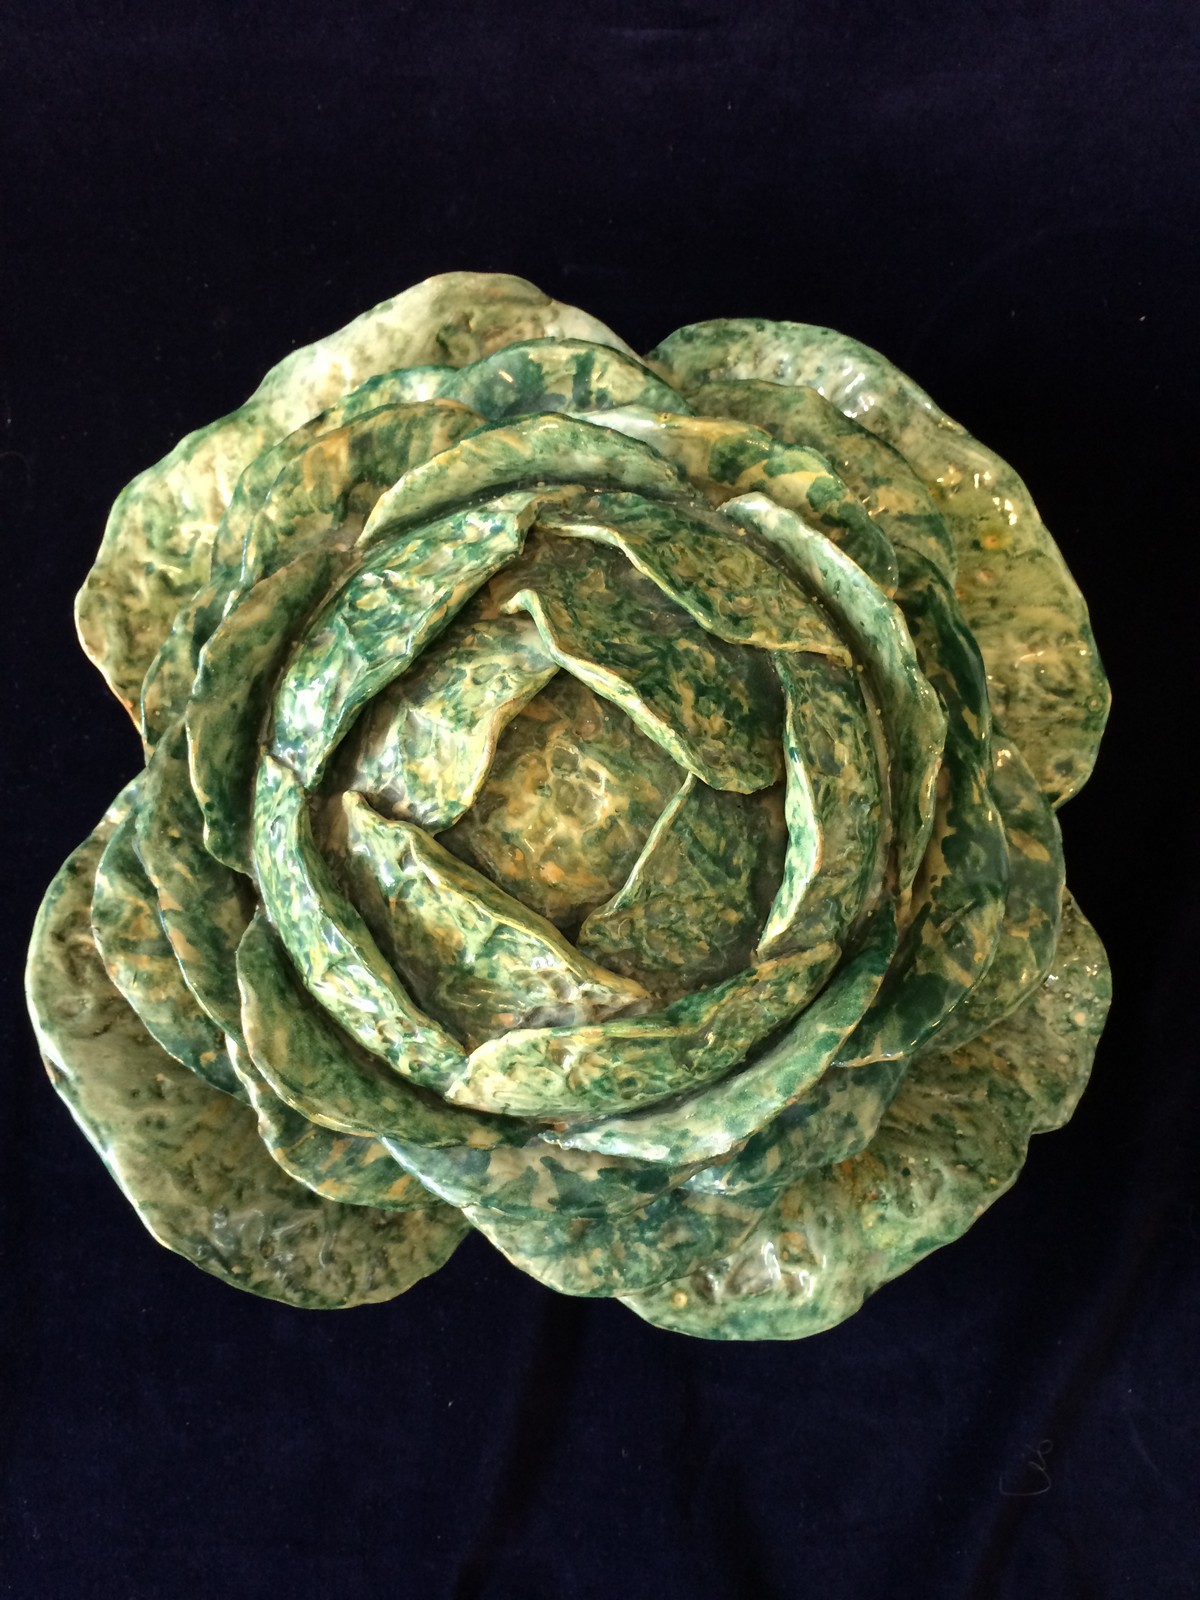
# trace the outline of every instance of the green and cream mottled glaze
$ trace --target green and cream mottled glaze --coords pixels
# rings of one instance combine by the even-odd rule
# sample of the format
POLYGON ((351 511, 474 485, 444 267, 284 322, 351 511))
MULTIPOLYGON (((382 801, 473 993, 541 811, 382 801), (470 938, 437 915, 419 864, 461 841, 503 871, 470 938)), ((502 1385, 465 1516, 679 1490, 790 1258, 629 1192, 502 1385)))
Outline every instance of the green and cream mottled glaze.
POLYGON ((609 547, 546 535, 531 540, 527 559, 506 571, 499 599, 504 611, 526 611, 533 619, 548 655, 562 668, 619 707, 646 736, 662 747, 674 761, 714 788, 750 792, 768 786, 783 776, 778 737, 781 715, 777 685, 762 651, 728 642, 700 627, 687 612, 664 601, 660 588, 609 547))
POLYGON ((616 335, 585 313, 555 301, 524 280, 500 274, 452 273, 430 279, 364 313, 335 334, 295 351, 271 370, 245 405, 224 418, 187 436, 167 457, 135 479, 119 497, 110 516, 100 554, 77 600, 76 613, 81 642, 125 705, 137 705, 142 678, 178 610, 206 577, 213 537, 244 469, 259 455, 363 382, 379 374, 435 361, 458 368, 515 342, 532 338, 576 337, 631 353, 616 335))
POLYGON ((185 716, 191 782, 204 819, 204 843, 211 856, 248 876, 252 871, 252 815, 256 765, 278 676, 290 655, 296 632, 324 596, 338 567, 333 550, 313 549, 301 554, 239 597, 201 651, 185 716))
POLYGON ((419 286, 280 364, 242 409, 191 436, 120 496, 76 611, 84 645, 141 724, 148 765, 52 884, 36 927, 28 975, 31 1011, 54 1083, 155 1236, 230 1282, 303 1306, 352 1304, 397 1294, 443 1261, 469 1224, 538 1281, 571 1295, 615 1295, 659 1325, 710 1338, 797 1338, 847 1316, 874 1287, 957 1233, 1016 1176, 1030 1133, 1065 1121, 1084 1083, 1109 996, 1103 950, 1066 891, 1055 805, 1087 778, 1109 701, 1080 596, 1018 478, 875 352, 820 327, 740 320, 685 327, 641 361, 603 326, 516 278, 454 273, 419 286))
POLYGON ((158 896, 137 854, 134 808, 137 800, 136 783, 123 792, 109 812, 114 827, 97 865, 91 911, 93 936, 110 980, 140 1018, 150 1035, 169 1053, 216 1088, 245 1097, 226 1055, 224 1034, 190 991, 164 926, 158 896))
POLYGON ((330 791, 362 793, 382 813, 413 822, 437 834, 451 827, 471 810, 492 766, 501 734, 523 707, 546 686, 558 669, 543 648, 537 629, 527 616, 483 617, 467 610, 423 653, 412 670, 374 698, 339 751, 330 791))
POLYGON ((499 739, 492 765, 467 814, 441 835, 441 842, 548 920, 565 929, 577 924, 620 889, 683 775, 666 751, 645 735, 615 706, 573 677, 561 672, 519 712, 499 739))
POLYGON ((107 976, 91 933, 90 914, 96 867, 113 825, 106 822, 69 858, 47 893, 34 930, 28 972, 28 990, 35 1027, 50 1076, 78 1123, 156 1239, 226 1281, 260 1295, 304 1307, 344 1306, 390 1299, 445 1263, 465 1231, 464 1220, 448 1206, 401 1213, 330 1202, 289 1178, 270 1156, 259 1136, 254 1111, 213 1087, 158 1046, 107 976))
POLYGON ((807 519, 845 550, 846 554, 890 595, 897 581, 894 547, 874 524, 865 506, 833 472, 828 460, 816 451, 777 440, 769 432, 721 417, 664 415, 631 406, 590 419, 645 443, 682 469, 690 482, 716 507, 742 494, 761 491, 779 505, 807 519))
POLYGON ((903 895, 910 886, 928 844, 933 818, 933 791, 945 740, 945 714, 921 667, 901 610, 835 545, 792 513, 759 494, 750 494, 725 504, 724 513, 761 540, 819 597, 840 626, 874 688, 884 725, 890 763, 898 888, 903 895))
MULTIPOLYGON (((477 1047, 444 1093, 454 1102, 533 1117, 571 1119, 621 1112, 652 1104, 721 1077, 766 1036, 790 1020, 815 996, 837 960, 837 947, 827 944, 746 969, 712 988, 695 991, 659 1010, 627 1015, 603 1022, 562 1027, 514 1029, 477 1047)), ((620 1145, 624 1124, 603 1124, 616 1141, 610 1149, 586 1135, 547 1134, 557 1142, 642 1159, 665 1160, 654 1146, 620 1145)), ((703 1158, 696 1155, 679 1158, 678 1165, 703 1158)))
POLYGON ((771 892, 783 875, 786 829, 779 793, 772 788, 750 796, 711 789, 688 773, 674 798, 666 805, 621 890, 584 919, 577 941, 581 949, 603 964, 647 984, 657 998, 671 1000, 721 980, 750 965, 771 901, 771 892))
MULTIPOLYGON (((949 582, 954 583, 957 561, 952 537, 930 493, 899 452, 831 404, 815 389, 746 380, 705 383, 691 395, 692 404, 700 414, 722 417, 746 416, 796 454, 804 448, 818 453, 839 476, 852 505, 863 509, 876 526, 876 535, 891 553, 897 547, 908 547, 932 562, 949 582)), ((786 508, 804 513, 805 507, 791 504, 775 492, 773 484, 746 484, 744 489, 761 488, 786 508)), ((822 483, 820 499, 808 498, 812 512, 825 511, 832 494, 822 483)), ((878 576, 847 542, 833 536, 879 582, 878 576)))
POLYGON ((813 389, 895 449, 925 486, 951 533, 956 560, 955 590, 986 662, 991 700, 1052 803, 1059 804, 1080 788, 1090 774, 1108 713, 1109 695, 1083 599, 1024 484, 1011 467, 938 409, 927 394, 876 351, 830 329, 797 323, 735 319, 697 324, 678 331, 654 350, 646 360, 687 397, 713 380, 751 380, 813 389))
POLYGON ((924 558, 904 550, 898 596, 915 643, 922 670, 935 687, 947 714, 946 739, 929 844, 914 883, 905 925, 895 956, 872 1007, 839 1056, 842 1064, 855 1064, 912 1056, 984 977, 997 947, 1009 882, 1008 852, 1002 819, 991 794, 991 726, 982 663, 944 580, 924 558))
POLYGON ((157 893, 162 922, 186 983, 202 1007, 224 1032, 237 1036, 240 1016, 234 964, 236 948, 253 911, 248 882, 208 852, 205 846, 203 817, 190 781, 185 730, 181 722, 158 743, 139 785, 136 813, 137 853, 157 893))
MULTIPOLYGON (((824 987, 814 981, 801 1014, 759 1055, 751 1055, 738 1073, 724 1077, 701 1094, 683 1095, 670 1104, 627 1117, 613 1116, 601 1123, 547 1135, 567 1147, 680 1166, 721 1157, 760 1129, 819 1079, 861 1020, 879 990, 896 946, 896 923, 892 903, 886 900, 873 914, 856 949, 824 987)), ((837 950, 805 952, 822 978, 827 977, 837 950)), ((776 964, 787 970, 795 956, 776 964)))
POLYGON ((853 1313, 867 1295, 935 1249, 957 1238, 1017 1178, 1031 1134, 1058 1126, 1070 1115, 1086 1082, 1112 993, 1109 969, 1096 933, 1068 897, 1050 973, 1014 1014, 973 1041, 948 1052, 934 1050, 915 1061, 870 1143, 851 1159, 821 1167, 779 1192, 740 1248, 691 1275, 623 1299, 634 1311, 660 1326, 716 1339, 792 1339, 821 1331, 853 1313))
POLYGON ((341 873, 361 913, 394 967, 430 1010, 468 1049, 518 1029, 575 1025, 614 1015, 648 998, 641 984, 604 968, 570 944, 552 924, 530 911, 441 846, 434 837, 412 823, 381 818, 359 794, 343 796, 345 854, 341 873))
POLYGON ((774 662, 785 692, 787 712, 782 736, 786 770, 785 814, 788 842, 781 880, 758 944, 761 954, 774 954, 827 941, 842 943, 882 883, 885 838, 882 779, 862 690, 853 672, 815 658, 781 653, 774 662))
POLYGON ((310 992, 357 1041, 419 1086, 442 1090, 453 1079, 464 1055, 457 1041, 415 1003, 375 942, 363 917, 337 883, 332 867, 314 840, 307 793, 291 769, 266 755, 260 763, 255 808, 255 867, 262 904, 310 992))
POLYGON ((343 1204, 402 1211, 436 1208, 438 1201, 417 1179, 400 1167, 379 1139, 340 1133, 309 1121, 276 1095, 258 1071, 245 1045, 230 1039, 228 1054, 258 1119, 258 1132, 271 1157, 288 1175, 317 1194, 343 1204))
POLYGON ((314 619, 281 678, 275 698, 271 748, 310 788, 319 781, 327 758, 357 713, 404 671, 449 624, 476 590, 522 550, 533 507, 532 496, 519 493, 400 534, 371 549, 314 619))

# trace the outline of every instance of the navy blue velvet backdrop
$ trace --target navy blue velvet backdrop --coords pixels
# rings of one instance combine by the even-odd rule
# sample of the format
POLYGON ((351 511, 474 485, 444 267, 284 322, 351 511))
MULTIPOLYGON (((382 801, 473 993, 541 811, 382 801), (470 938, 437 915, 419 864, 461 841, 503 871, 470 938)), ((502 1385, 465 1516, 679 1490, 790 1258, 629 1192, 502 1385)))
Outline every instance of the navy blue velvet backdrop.
POLYGON ((6 991, 3 1102, 2 1594, 100 1600, 404 1595, 415 1600, 607 1600, 607 1596, 1155 1599, 1196 1593, 1200 1315, 1194 782, 1181 757, 1195 730, 1198 53, 1194 5, 977 0, 892 9, 862 3, 320 6, 30 2, 0 16, 4 357, 0 453, 3 517, 6 991), (1071 883, 1110 947, 1119 995, 1090 1088, 1069 1129, 1036 1142, 1023 1180, 963 1240, 883 1291, 844 1327, 798 1345, 708 1346, 652 1331, 616 1305, 555 1298, 472 1237, 443 1271, 394 1304, 342 1314, 301 1313, 241 1296, 153 1245, 44 1081, 18 993, 22 948, 42 887, 139 762, 133 732, 74 643, 69 609, 119 487, 191 428, 236 405, 277 357, 425 275, 457 267, 511 270, 592 311, 643 350, 680 323, 728 313, 828 322, 880 347, 1022 471, 1088 596, 1117 701, 1093 785, 1063 813, 1071 883))

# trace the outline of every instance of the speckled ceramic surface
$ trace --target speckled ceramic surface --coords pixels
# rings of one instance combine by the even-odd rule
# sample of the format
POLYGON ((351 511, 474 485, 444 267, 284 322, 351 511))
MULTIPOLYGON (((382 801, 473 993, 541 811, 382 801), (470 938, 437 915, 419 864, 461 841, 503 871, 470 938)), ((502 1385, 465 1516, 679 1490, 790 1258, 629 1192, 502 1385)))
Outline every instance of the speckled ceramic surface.
POLYGON ((538 1281, 569 1294, 616 1296, 651 1323, 712 1339, 797 1338, 837 1323, 883 1282, 960 1234, 1017 1176, 1031 1135, 1066 1121, 1084 1086, 1110 997, 1104 949, 1066 888, 1055 808, 1088 778, 1109 700, 1080 594, 1020 479, 881 356, 839 333, 798 323, 722 319, 681 329, 640 360, 605 326, 513 277, 458 273, 426 281, 279 364, 243 408, 190 436, 120 495, 76 609, 83 645, 142 729, 147 763, 50 885, 30 946, 28 999, 51 1080, 154 1236, 228 1282, 299 1306, 343 1306, 395 1296, 442 1264, 471 1225, 538 1281))

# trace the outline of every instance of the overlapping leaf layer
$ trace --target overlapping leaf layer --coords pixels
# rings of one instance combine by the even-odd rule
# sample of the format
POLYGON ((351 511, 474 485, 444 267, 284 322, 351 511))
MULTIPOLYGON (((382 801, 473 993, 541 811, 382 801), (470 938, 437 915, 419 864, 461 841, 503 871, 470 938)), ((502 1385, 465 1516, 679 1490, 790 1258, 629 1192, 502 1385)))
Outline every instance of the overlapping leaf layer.
POLYGON ((840 1320, 879 1284, 963 1229, 1018 1173, 1030 1134, 1064 1121, 1085 1083, 1110 993, 1103 949, 1066 891, 1055 806, 1087 778, 1109 702, 1081 598, 1019 479, 875 352, 806 324, 722 320, 682 329, 640 361, 603 325, 512 277, 455 273, 420 285, 280 364, 241 410, 187 439, 120 496, 77 609, 83 643, 140 724, 147 764, 50 886, 30 947, 29 1000, 52 1080, 155 1236, 231 1283, 299 1305, 340 1306, 394 1296, 444 1261, 470 1224, 537 1280, 570 1294, 618 1296, 649 1321, 710 1338, 796 1338, 840 1320))

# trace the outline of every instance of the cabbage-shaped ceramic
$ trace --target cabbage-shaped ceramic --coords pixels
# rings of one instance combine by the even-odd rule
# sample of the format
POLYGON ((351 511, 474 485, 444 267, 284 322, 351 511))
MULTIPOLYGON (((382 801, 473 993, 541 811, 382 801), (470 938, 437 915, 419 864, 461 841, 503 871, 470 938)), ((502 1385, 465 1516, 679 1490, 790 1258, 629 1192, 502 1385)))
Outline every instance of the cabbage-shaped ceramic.
POLYGON ((28 993, 51 1078, 152 1233, 241 1288, 305 1306, 339 1306, 395 1296, 444 1261, 471 1224, 520 1268, 567 1294, 616 1296, 652 1323, 713 1338, 792 1338, 836 1323, 883 1281, 958 1234, 1016 1177, 1031 1134, 1066 1120, 1085 1082, 1109 996, 1104 951, 1065 889, 1055 806, 1087 778, 1109 703, 1082 600, 1020 479, 877 353, 825 328, 727 319, 682 328, 641 360, 599 322, 510 277, 456 273, 421 284, 277 366, 243 408, 187 439, 122 493, 77 606, 83 644, 141 726, 147 763, 51 885, 33 937, 28 993))

